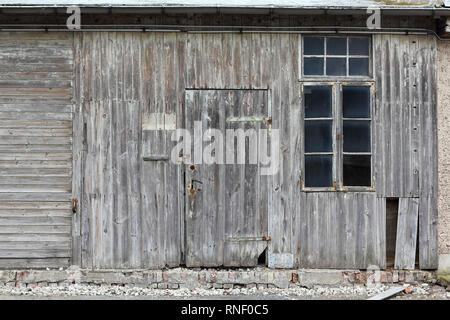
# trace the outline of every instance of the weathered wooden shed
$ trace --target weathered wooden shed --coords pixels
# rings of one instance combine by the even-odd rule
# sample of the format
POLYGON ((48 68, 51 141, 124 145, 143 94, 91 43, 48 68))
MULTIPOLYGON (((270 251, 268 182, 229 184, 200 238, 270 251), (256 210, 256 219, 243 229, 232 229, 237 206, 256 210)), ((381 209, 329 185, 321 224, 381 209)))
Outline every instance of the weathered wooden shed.
POLYGON ((436 53, 438 25, 450 12, 438 3, 397 5, 371 0, 280 1, 204 3, 200 1, 95 1, 9 1, 0 4, 0 268, 80 266, 84 268, 126 269, 176 267, 236 267, 263 264, 278 268, 357 268, 437 269, 437 100, 436 53), (262 164, 172 163, 169 158, 176 143, 171 137, 176 128, 185 128, 194 135, 197 129, 240 129, 268 130, 269 146, 274 130, 279 130, 279 148, 270 154, 280 165, 274 175, 262 175, 262 164), (81 7, 81 29, 70 30, 66 26, 68 5, 81 7), (381 25, 369 30, 367 7, 380 8, 381 25))

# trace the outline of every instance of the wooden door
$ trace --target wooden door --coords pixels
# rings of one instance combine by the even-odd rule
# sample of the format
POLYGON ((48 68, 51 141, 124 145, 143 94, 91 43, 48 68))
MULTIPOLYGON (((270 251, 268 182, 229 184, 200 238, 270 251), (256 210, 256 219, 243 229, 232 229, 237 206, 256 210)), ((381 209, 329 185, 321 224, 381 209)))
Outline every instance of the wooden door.
POLYGON ((206 266, 254 266, 258 264, 258 258, 267 246, 267 229, 269 177, 260 173, 262 168, 258 156, 256 162, 251 157, 260 152, 263 140, 267 144, 267 139, 260 139, 261 129, 267 129, 270 123, 267 90, 186 90, 186 127, 190 132, 192 142, 190 160, 186 168, 186 216, 185 220, 186 234, 186 263, 187 267, 206 266), (228 133, 238 134, 240 128, 242 133, 256 134, 257 143, 250 143, 250 138, 246 138, 245 151, 245 163, 238 162, 238 140, 228 133), (208 129, 217 129, 216 134, 210 134, 215 138, 198 143, 202 140, 202 134, 208 135, 208 129), (210 155, 214 159, 214 163, 205 159, 210 155), (230 138, 235 141, 230 143, 230 138))

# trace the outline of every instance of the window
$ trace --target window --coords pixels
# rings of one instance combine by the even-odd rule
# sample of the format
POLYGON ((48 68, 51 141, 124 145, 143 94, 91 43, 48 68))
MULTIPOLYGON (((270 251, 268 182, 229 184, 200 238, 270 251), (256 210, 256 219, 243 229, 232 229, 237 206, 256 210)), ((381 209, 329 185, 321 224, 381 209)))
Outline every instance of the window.
POLYGON ((332 186, 333 180, 332 170, 333 158, 333 107, 333 87, 329 85, 321 86, 305 86, 303 91, 304 95, 304 112, 305 162, 305 186, 314 187, 328 187, 332 186))
POLYGON ((371 141, 372 123, 371 113, 373 83, 323 82, 305 82, 302 87, 303 101, 304 143, 304 166, 303 185, 304 189, 346 190, 358 188, 371 189, 372 185, 372 152, 371 141))
POLYGON ((303 76, 308 77, 322 77, 326 76, 331 77, 367 77, 371 74, 370 65, 370 37, 358 37, 354 36, 346 37, 329 36, 317 37, 312 37, 308 36, 303 38, 303 69, 303 76))

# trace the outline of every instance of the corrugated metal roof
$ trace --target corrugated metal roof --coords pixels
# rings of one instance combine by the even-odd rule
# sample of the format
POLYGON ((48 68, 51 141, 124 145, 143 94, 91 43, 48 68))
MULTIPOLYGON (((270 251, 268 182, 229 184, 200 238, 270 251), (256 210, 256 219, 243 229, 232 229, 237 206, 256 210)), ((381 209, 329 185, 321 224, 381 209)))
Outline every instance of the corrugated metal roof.
POLYGON ((377 7, 387 7, 391 8, 396 7, 441 7, 444 1, 450 4, 450 0, 211 0, 170 0, 166 1, 158 0, 96 0, 92 1, 86 0, 60 0, 56 1, 48 0, 1 0, 0 7, 64 7, 72 5, 83 7, 199 7, 236 8, 291 8, 295 9, 302 8, 366 8, 370 6, 377 7))

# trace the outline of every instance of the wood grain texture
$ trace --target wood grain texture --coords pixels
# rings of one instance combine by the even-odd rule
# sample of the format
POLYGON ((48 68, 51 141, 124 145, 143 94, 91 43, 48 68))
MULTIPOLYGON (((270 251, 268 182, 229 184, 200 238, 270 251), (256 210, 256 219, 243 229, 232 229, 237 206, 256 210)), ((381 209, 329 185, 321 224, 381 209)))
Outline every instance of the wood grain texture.
POLYGON ((0 267, 56 267, 67 266, 72 253, 71 229, 72 221, 71 201, 72 185, 72 91, 73 45, 72 34, 24 33, 1 33, 2 44, 0 48, 0 248, 0 267))
POLYGON ((419 198, 400 198, 399 202, 397 230, 395 256, 395 269, 405 269, 412 270, 415 268, 418 224, 419 204, 419 198))
MULTIPOLYGON (((433 266, 435 262, 435 204, 437 163, 432 154, 436 152, 435 93, 427 83, 435 83, 434 40, 421 36, 373 35, 375 97, 373 119, 374 170, 376 181, 375 192, 349 192, 305 193, 301 191, 300 177, 302 165, 303 132, 299 74, 299 34, 241 34, 88 32, 77 34, 75 45, 75 99, 80 117, 74 117, 74 126, 83 133, 68 137, 65 125, 71 126, 71 117, 64 112, 55 116, 53 111, 59 106, 67 111, 64 87, 60 99, 44 107, 40 118, 35 118, 26 103, 19 107, 24 120, 15 122, 15 93, 1 98, 6 108, 0 111, 0 129, 17 128, 11 136, 0 136, 0 172, 22 168, 34 175, 35 170, 57 168, 59 177, 73 162, 43 151, 46 143, 62 151, 69 142, 74 144, 73 167, 80 173, 69 185, 81 198, 81 219, 73 224, 74 240, 79 237, 79 253, 74 252, 86 267, 149 268, 174 267, 189 261, 192 266, 253 264, 255 253, 251 245, 216 241, 227 235, 252 235, 250 230, 261 230, 261 234, 270 236, 269 253, 293 253, 297 267, 326 268, 364 268, 370 265, 385 266, 385 197, 419 198, 419 242, 422 265, 433 266), (153 114, 175 114, 178 129, 195 119, 220 125, 221 113, 210 113, 215 108, 221 110, 236 102, 233 97, 221 99, 221 93, 231 90, 267 90, 267 113, 272 119, 271 128, 280 130, 279 170, 275 175, 252 179, 252 168, 228 167, 226 171, 219 170, 201 173, 200 181, 209 181, 211 188, 196 196, 196 214, 203 217, 205 229, 199 229, 201 224, 187 218, 191 204, 185 194, 190 174, 188 167, 174 165, 168 161, 142 161, 146 157, 167 155, 175 144, 169 130, 143 130, 142 122, 153 114), (33 142, 34 159, 2 153, 2 142, 9 144, 12 138, 22 143, 33 142), (252 199, 241 199, 234 182, 239 180, 242 188, 256 187, 261 192, 252 199), (206 98, 189 96, 188 91, 219 89, 206 98), (224 199, 213 192, 214 181, 224 181, 224 199), (212 203, 217 204, 217 210, 230 210, 229 216, 213 215, 212 203), (30 123, 29 131, 19 127, 24 121, 30 123), (195 103, 206 106, 202 113, 194 107, 195 103), (188 96, 193 99, 190 106, 184 99, 188 96), (258 206, 262 214, 251 211, 258 206)), ((61 60, 61 69, 42 71, 30 69, 30 83, 52 82, 59 71, 66 81, 71 73, 64 69, 66 61, 61 60)), ((65 180, 56 180, 53 184, 39 184, 50 190, 58 188, 65 180)), ((2 197, 14 200, 14 190, 8 187, 2 197)), ((13 85, 16 80, 10 76, 2 80, 5 86, 13 85)), ((28 191, 36 187, 30 182, 28 191)), ((54 93, 43 92, 48 98, 54 93)))
MULTIPOLYGON (((268 117, 268 90, 188 90, 186 94, 186 106, 190 113, 186 120, 186 126, 193 136, 211 129, 216 129, 223 133, 222 143, 211 142, 204 144, 203 159, 206 151, 209 156, 212 150, 209 146, 214 145, 214 160, 220 164, 193 163, 186 166, 186 190, 189 191, 186 200, 186 265, 190 267, 203 266, 256 266, 260 255, 268 245, 265 241, 254 241, 245 239, 268 236, 266 223, 268 214, 267 204, 268 188, 260 182, 266 180, 261 174, 261 168, 259 163, 250 164, 249 155, 255 155, 259 146, 258 141, 259 129, 267 129, 267 124, 254 121, 226 122, 231 117, 268 117), (239 155, 235 146, 235 137, 225 133, 241 131, 243 135, 253 132, 256 151, 245 146, 245 165, 238 161, 239 155), (241 241, 229 241, 235 239, 240 237, 241 241), (196 127, 196 121, 201 128, 196 127), (223 155, 222 160, 218 155, 223 155)), ((236 143, 237 147, 242 141, 238 138, 236 143)), ((197 157, 195 148, 193 158, 197 157)), ((264 144, 268 141, 259 141, 264 144)))

